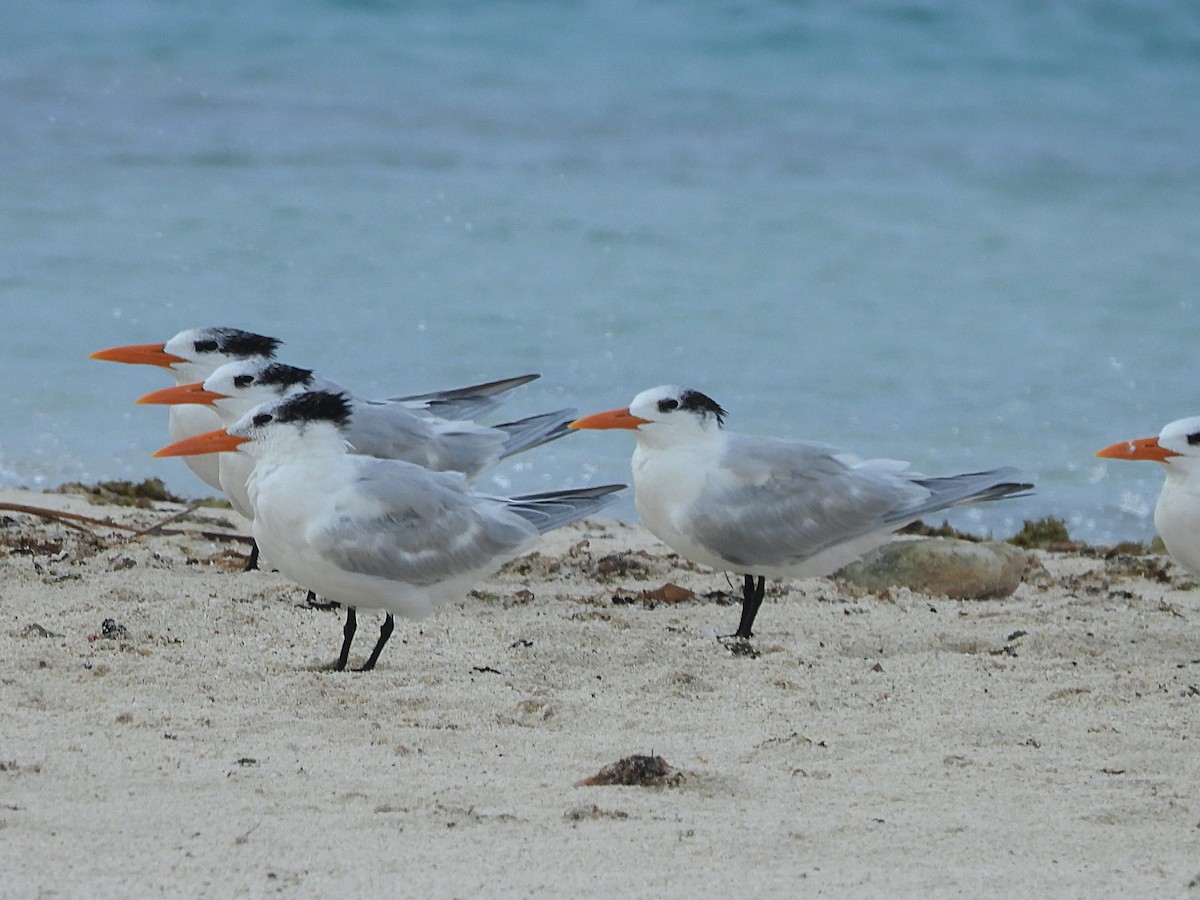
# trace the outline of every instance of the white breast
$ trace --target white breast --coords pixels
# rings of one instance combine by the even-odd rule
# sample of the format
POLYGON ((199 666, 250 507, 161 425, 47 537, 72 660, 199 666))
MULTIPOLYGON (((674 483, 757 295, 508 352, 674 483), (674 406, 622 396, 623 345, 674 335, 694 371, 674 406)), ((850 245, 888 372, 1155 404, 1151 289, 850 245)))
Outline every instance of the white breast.
POLYGON ((717 460, 714 446, 690 444, 662 449, 645 449, 639 444, 633 454, 632 469, 635 492, 635 505, 643 525, 657 537, 686 559, 719 569, 730 569, 729 563, 694 539, 690 525, 690 511, 706 490, 711 488, 717 460))
POLYGON ((1193 574, 1200 577, 1200 486, 1196 477, 1188 477, 1190 473, 1177 471, 1167 466, 1167 477, 1156 506, 1154 519, 1156 528, 1171 556, 1193 574))
MULTIPOLYGON (((222 424, 216 413, 209 407, 197 404, 171 405, 168 422, 168 432, 173 442, 221 428, 222 424)), ((195 474, 211 487, 221 491, 217 454, 204 454, 184 457, 184 461, 195 474)))
POLYGON ((248 480, 256 463, 247 453, 241 452, 219 453, 219 474, 220 486, 235 510, 248 520, 252 520, 254 516, 248 493, 248 480))

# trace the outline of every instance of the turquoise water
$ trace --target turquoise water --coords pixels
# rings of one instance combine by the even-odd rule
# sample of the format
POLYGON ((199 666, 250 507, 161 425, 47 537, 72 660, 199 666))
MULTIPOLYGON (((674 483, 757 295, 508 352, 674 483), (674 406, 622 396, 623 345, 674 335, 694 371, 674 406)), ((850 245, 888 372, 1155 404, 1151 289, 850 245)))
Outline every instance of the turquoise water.
MULTIPOLYGON (((670 381, 704 390, 731 410, 730 428, 831 441, 861 455, 905 458, 932 475, 1013 463, 1039 483, 1036 497, 957 514, 956 524, 1010 534, 1024 517, 1059 514, 1086 540, 1149 536, 1159 467, 1097 461, 1095 449, 1200 411, 1196 293, 1200 280, 1200 15, 1194 3, 487 2, 483 3, 42 1, 0 11, 0 342, 8 370, 0 400, 0 483, 41 487, 72 479, 160 477, 185 496, 207 493, 179 461, 148 458, 166 440, 163 410, 132 405, 133 398, 167 383, 164 373, 86 360, 100 346, 163 340, 187 326, 229 324, 284 338, 284 356, 372 395, 423 390, 537 370, 544 375, 504 411, 514 416, 568 404, 587 412, 625 404, 639 389, 670 381)), ((616 434, 580 434, 530 454, 480 482, 491 491, 627 479, 631 440, 616 434)))

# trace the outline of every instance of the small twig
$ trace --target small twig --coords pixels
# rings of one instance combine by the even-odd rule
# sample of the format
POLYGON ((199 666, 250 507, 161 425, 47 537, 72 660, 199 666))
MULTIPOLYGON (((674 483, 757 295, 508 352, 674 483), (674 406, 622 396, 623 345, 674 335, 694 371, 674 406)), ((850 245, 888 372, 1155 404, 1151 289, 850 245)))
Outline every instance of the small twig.
POLYGON ((146 535, 157 532, 166 533, 161 531, 166 525, 179 520, 189 515, 199 508, 201 502, 195 502, 184 509, 164 519, 157 523, 137 531, 130 535, 127 539, 128 541, 136 540, 146 535))
POLYGON ((250 836, 252 834, 261 826, 262 822, 261 821, 257 823, 244 833, 236 837, 234 841, 234 845, 243 845, 247 843, 250 836))
POLYGON ((207 540, 251 543, 253 538, 246 535, 207 531, 196 532, 182 529, 168 529, 163 526, 192 512, 199 507, 193 506, 185 510, 147 528, 143 528, 68 512, 33 506, 0 502, 0 511, 8 511, 26 514, 45 519, 53 520, 94 537, 94 532, 76 523, 83 522, 98 526, 131 532, 130 539, 153 532, 165 536, 198 534, 207 540))
POLYGON ((167 530, 160 533, 163 534, 198 534, 207 540, 244 543, 249 544, 254 542, 253 536, 233 533, 202 531, 196 532, 177 530, 167 530))
POLYGON ((106 527, 129 528, 117 524, 77 514, 19 504, 0 503, 0 510, 4 510, 33 515, 41 518, 55 520, 65 525, 95 537, 94 533, 88 529, 75 523, 78 522, 85 522, 106 527))

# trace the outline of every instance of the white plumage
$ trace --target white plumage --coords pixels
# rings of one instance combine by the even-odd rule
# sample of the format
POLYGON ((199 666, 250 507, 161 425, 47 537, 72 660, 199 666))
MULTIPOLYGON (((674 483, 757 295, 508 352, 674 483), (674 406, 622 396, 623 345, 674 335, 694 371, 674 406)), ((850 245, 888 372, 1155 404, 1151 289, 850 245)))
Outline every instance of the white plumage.
POLYGON ((764 576, 809 578, 829 574, 889 539, 894 531, 927 514, 962 504, 996 499, 1029 490, 1031 485, 1013 481, 1020 475, 1012 467, 935 479, 908 472, 906 464, 892 460, 859 460, 826 444, 737 434, 723 429, 725 410, 701 392, 668 385, 638 393, 629 407, 589 416, 572 423, 571 428, 632 429, 638 441, 631 460, 637 510, 646 527, 689 561, 745 575, 742 619, 735 635, 748 638, 765 588, 764 576))

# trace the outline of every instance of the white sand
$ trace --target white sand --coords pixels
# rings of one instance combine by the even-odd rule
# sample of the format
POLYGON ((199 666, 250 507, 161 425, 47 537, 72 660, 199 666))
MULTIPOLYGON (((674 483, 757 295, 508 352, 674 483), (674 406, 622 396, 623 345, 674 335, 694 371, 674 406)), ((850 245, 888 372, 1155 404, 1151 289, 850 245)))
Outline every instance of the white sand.
MULTIPOLYGON (((685 566, 640 528, 599 521, 552 535, 532 561, 520 561, 426 623, 400 622, 376 672, 332 673, 344 614, 308 609, 302 592, 276 573, 238 571, 226 545, 190 535, 129 540, 124 532, 90 526, 100 543, 60 525, 0 511, 0 587, 3 726, 0 732, 0 891, 3 897, 256 896, 1072 896, 1200 897, 1200 592, 1174 567, 1170 583, 1105 572, 1104 560, 1047 552, 1016 594, 1004 600, 958 602, 906 593, 855 596, 828 579, 773 585, 756 626, 756 657, 736 654, 715 637, 736 627, 738 608, 708 599, 654 607, 611 602, 672 581, 703 593, 728 587, 723 576, 685 566), (576 786, 604 766, 634 754, 658 753, 687 777, 675 788, 576 786), (640 548, 644 572, 596 580, 599 558, 640 548), (96 637, 108 617, 125 626, 126 637, 96 637)), ((149 525, 173 511, 90 506, 79 498, 6 491, 0 499, 149 525)), ((361 661, 377 637, 377 616, 363 615, 352 661, 361 661)), ((234 516, 211 512, 178 524, 194 530, 234 516)))

